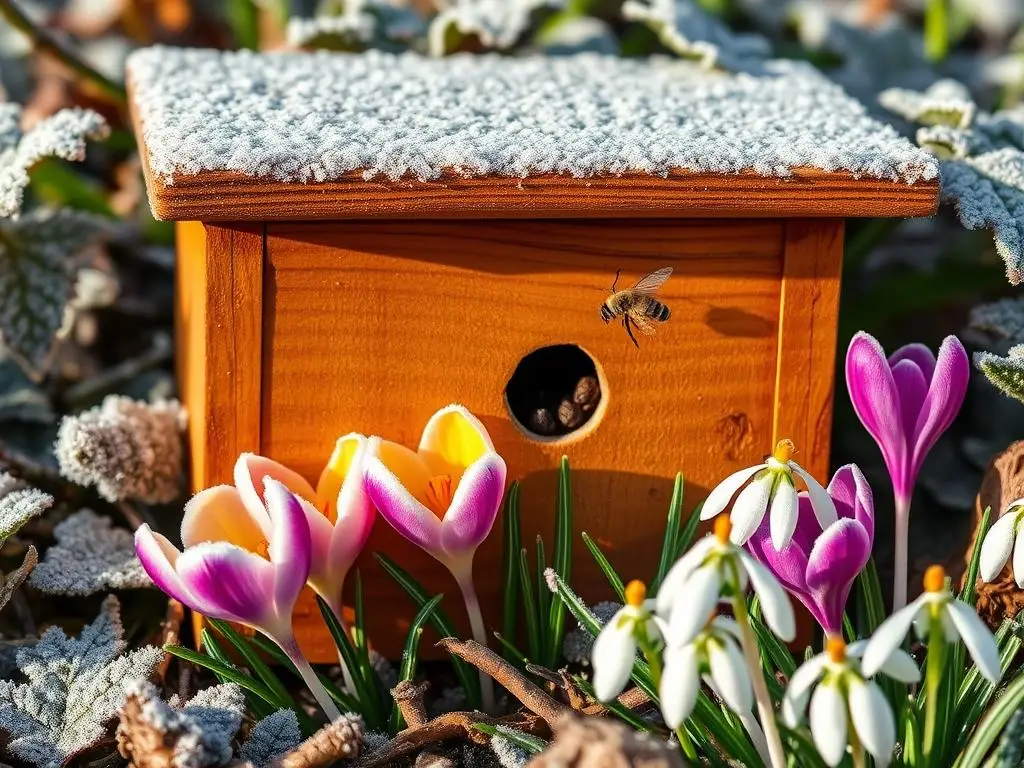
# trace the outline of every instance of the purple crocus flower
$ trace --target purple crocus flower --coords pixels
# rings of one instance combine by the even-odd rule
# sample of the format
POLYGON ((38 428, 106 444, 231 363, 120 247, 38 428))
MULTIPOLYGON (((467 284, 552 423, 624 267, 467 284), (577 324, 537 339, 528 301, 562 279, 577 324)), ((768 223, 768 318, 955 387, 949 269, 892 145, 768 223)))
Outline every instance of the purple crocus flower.
POLYGON ((767 567, 786 589, 805 605, 827 634, 841 635, 843 612, 854 581, 869 559, 874 538, 874 510, 871 490, 861 470, 855 464, 847 464, 836 472, 826 490, 835 505, 838 519, 822 530, 815 515, 807 493, 799 494, 797 527, 789 544, 779 551, 773 546, 769 524, 765 521, 747 542, 747 547, 753 557, 767 567))
POLYGON ((262 633, 278 644, 294 663, 321 706, 333 722, 340 714, 299 649, 292 630, 292 614, 296 601, 310 574, 312 558, 312 542, 306 515, 300 500, 279 481, 267 477, 264 481, 264 499, 268 515, 267 540, 257 549, 266 556, 225 540, 203 541, 180 551, 165 537, 144 524, 137 531, 135 537, 136 552, 142 566, 157 587, 194 611, 207 617, 242 624, 262 633))
POLYGON ((907 547, 911 494, 925 456, 957 415, 963 402, 970 376, 970 364, 963 346, 955 336, 949 336, 943 341, 937 357, 921 343, 902 346, 887 358, 881 345, 869 334, 860 331, 852 340, 846 357, 846 379, 852 403, 861 422, 879 445, 893 484, 896 510, 896 526, 894 610, 906 605, 907 573, 907 547))

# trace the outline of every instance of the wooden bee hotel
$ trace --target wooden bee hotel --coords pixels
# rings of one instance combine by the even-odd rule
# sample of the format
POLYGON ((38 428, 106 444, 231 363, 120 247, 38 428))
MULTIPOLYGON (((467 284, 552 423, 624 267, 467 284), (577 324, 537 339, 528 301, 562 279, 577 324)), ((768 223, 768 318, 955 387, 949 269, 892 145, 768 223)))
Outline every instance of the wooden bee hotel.
MULTIPOLYGON (((804 467, 827 481, 839 285, 845 217, 931 215, 939 197, 936 163, 807 66, 770 61, 761 72, 735 75, 704 71, 694 63, 581 55, 565 58, 474 56, 426 59, 410 54, 249 53, 153 48, 132 55, 128 79, 154 215, 178 222, 178 351, 181 391, 190 413, 193 487, 230 482, 233 462, 243 450, 270 456, 315 480, 339 434, 357 430, 414 445, 427 418, 442 405, 459 401, 480 417, 514 478, 522 479, 523 540, 552 535, 558 461, 566 453, 573 467, 575 528, 591 533, 621 573, 648 579, 653 571, 675 473, 685 473, 687 511, 729 472, 757 463, 780 436, 795 441, 804 467)), ((372 638, 387 651, 395 652, 414 607, 366 554, 361 565, 372 638)), ((448 571, 379 522, 367 549, 386 552, 434 592, 455 591, 448 571)), ((501 533, 496 530, 476 558, 476 578, 485 607, 501 605, 501 533)), ((314 658, 330 661, 335 651, 310 600, 299 640, 314 658)), ((572 578, 587 598, 607 598, 604 579, 581 547, 572 578)))

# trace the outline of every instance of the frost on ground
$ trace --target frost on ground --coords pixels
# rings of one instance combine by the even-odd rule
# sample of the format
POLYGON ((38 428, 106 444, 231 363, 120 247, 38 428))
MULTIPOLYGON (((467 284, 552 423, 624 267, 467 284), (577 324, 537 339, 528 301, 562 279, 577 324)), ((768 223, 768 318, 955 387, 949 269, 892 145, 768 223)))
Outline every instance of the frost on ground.
POLYGON ((580 177, 637 172, 664 175, 676 169, 725 174, 749 170, 767 176, 787 176, 795 166, 852 173, 910 183, 938 175, 936 160, 867 114, 865 108, 807 64, 777 61, 765 63, 761 75, 708 72, 695 63, 664 58, 639 60, 589 54, 552 58, 456 55, 441 59, 373 51, 360 54, 223 52, 156 47, 137 52, 130 59, 129 74, 152 169, 165 182, 206 171, 231 171, 262 178, 306 182, 332 181, 354 171, 372 177, 435 179, 444 173, 521 177, 552 172, 580 177))

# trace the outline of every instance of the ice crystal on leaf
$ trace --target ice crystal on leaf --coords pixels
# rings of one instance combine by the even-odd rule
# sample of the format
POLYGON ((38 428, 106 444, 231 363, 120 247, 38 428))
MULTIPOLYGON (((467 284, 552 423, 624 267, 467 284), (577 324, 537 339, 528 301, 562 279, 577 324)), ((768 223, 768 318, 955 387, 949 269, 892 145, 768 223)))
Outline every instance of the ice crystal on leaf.
POLYGON ((55 527, 54 533, 57 543, 47 550, 43 562, 34 570, 29 583, 33 587, 49 594, 86 595, 113 589, 145 588, 152 585, 136 557, 133 536, 128 530, 112 526, 111 520, 88 509, 84 509, 72 515, 55 527))
POLYGON ((29 485, 25 482, 5 472, 0 472, 0 545, 21 528, 25 523, 49 509, 54 503, 53 497, 29 485))
POLYGON ((436 0, 441 12, 431 21, 428 34, 428 43, 430 54, 441 57, 450 51, 452 38, 475 36, 486 49, 505 50, 510 48, 530 29, 533 14, 544 8, 562 8, 567 0, 436 0))
POLYGON ((27 375, 22 367, 10 352, 0 342, 0 422, 10 421, 29 422, 48 424, 53 422, 54 415, 51 403, 45 392, 27 375))
POLYGON ((976 110, 976 106, 968 89, 961 83, 948 79, 938 81, 922 92, 899 88, 886 89, 879 96, 879 102, 888 110, 905 118, 910 122, 922 125, 940 125, 966 129, 973 121, 976 110))
POLYGON ((160 649, 150 646, 126 652, 118 600, 111 595, 105 601, 99 616, 74 639, 68 638, 59 626, 50 627, 35 646, 19 649, 17 656, 18 667, 26 682, 0 680, 0 727, 8 737, 3 750, 18 759, 43 768, 57 768, 72 756, 93 745, 107 734, 109 724, 123 704, 129 683, 150 678, 164 655, 160 649))
POLYGON ((734 33, 720 20, 700 7, 696 0, 626 0, 621 10, 626 19, 643 23, 655 32, 664 46, 680 57, 697 61, 706 68, 720 68, 730 70, 756 69, 759 62, 771 54, 770 42, 759 35, 734 33))
POLYGON ((29 172, 36 163, 47 157, 55 157, 71 161, 81 161, 85 156, 87 140, 104 139, 109 133, 109 127, 99 114, 90 110, 75 108, 62 110, 40 121, 23 136, 18 127, 21 115, 20 106, 6 103, 0 106, 0 217, 16 216, 21 210, 24 190, 29 185, 29 172))
POLYGON ((265 768, 273 763, 274 759, 295 749, 303 740, 295 712, 289 709, 282 709, 258 721, 250 731, 248 737, 239 750, 239 757, 259 768, 265 768))
POLYGON ((286 32, 287 43, 293 47, 339 51, 360 51, 370 47, 390 47, 407 44, 422 34, 424 27, 423 19, 418 13, 391 0, 349 0, 345 3, 343 12, 337 15, 322 15, 311 18, 294 17, 289 20, 286 32))
POLYGON ((1003 357, 986 351, 975 355, 975 364, 983 372, 990 382, 1006 394, 1024 403, 1024 345, 1016 345, 1009 350, 1007 356, 1003 357))
POLYGON ((71 274, 67 259, 97 239, 108 228, 105 221, 93 215, 66 209, 56 210, 37 209, 13 219, 0 219, 0 308, 0 335, 8 348, 30 367, 38 367, 45 359, 61 324, 71 291, 71 274))
MULTIPOLYGON (((491 736, 489 745, 502 768, 521 768, 526 765, 530 758, 528 753, 508 738, 498 734, 491 736)), ((499 733, 514 730, 504 726, 496 726, 499 733)))
POLYGON ((112 502, 124 499, 134 499, 149 503, 166 503, 176 498, 180 492, 183 466, 185 413, 177 401, 164 401, 151 404, 112 394, 105 398, 101 405, 62 420, 55 449, 62 476, 81 485, 94 485, 102 497, 112 502))
POLYGON ((977 306, 971 309, 968 320, 968 327, 973 330, 980 331, 996 339, 1020 343, 1024 341, 1024 298, 1004 298, 997 301, 977 306))

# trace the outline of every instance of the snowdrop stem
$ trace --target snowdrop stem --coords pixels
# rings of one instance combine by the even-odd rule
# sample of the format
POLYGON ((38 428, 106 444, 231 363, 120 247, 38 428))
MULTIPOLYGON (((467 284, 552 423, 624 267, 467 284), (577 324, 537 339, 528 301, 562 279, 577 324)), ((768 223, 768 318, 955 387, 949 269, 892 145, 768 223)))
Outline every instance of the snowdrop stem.
POLYGON ((332 722, 340 717, 340 712, 313 670, 309 662, 301 651, 293 635, 289 635, 276 639, 279 646, 285 653, 293 664, 321 708, 327 716, 328 720, 332 722))
POLYGON ((767 742, 771 768, 786 768, 787 761, 784 753, 771 699, 764 678, 756 638, 750 625, 745 596, 738 592, 732 599, 734 618, 740 628, 741 646, 750 674, 762 728, 767 742))
POLYGON ((865 751, 858 737, 855 729, 848 724, 848 730, 852 754, 854 768, 866 768, 866 762, 865 751))
POLYGON ((905 606, 907 602, 908 558, 910 509, 911 501, 910 496, 904 497, 897 495, 895 499, 895 549, 893 603, 893 612, 897 611, 905 606))
POLYGON ((932 755, 938 736, 936 732, 939 696, 944 671, 946 640, 939 618, 932 618, 930 624, 925 676, 926 703, 925 720, 922 744, 922 752, 924 759, 924 765, 930 765, 932 755))
MULTIPOLYGON (((461 573, 453 571, 464 599, 473 638, 479 644, 488 647, 487 634, 479 600, 475 588, 472 577, 472 561, 470 560, 467 568, 459 569, 461 573)), ((492 678, 481 670, 479 674, 481 689, 482 705, 485 713, 492 714, 496 712, 495 694, 492 678)))

